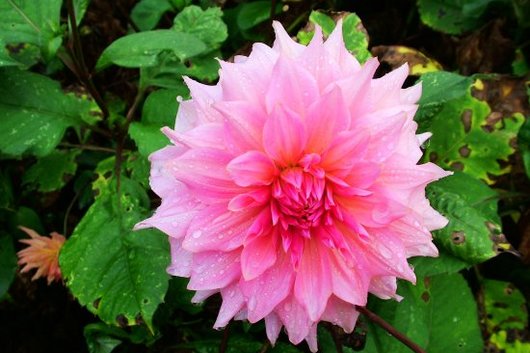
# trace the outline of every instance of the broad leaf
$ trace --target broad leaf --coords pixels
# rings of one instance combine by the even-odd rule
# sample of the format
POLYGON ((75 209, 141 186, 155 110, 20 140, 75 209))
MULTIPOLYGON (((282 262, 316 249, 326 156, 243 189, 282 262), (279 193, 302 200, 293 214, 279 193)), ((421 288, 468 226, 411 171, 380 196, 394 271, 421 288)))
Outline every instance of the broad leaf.
POLYGON ((80 150, 64 151, 59 151, 57 150, 44 157, 38 159, 36 163, 29 168, 23 176, 23 184, 27 184, 41 192, 49 192, 60 189, 66 184, 67 178, 73 176, 77 169, 76 157, 81 152, 80 150))
POLYGON ((222 11, 217 7, 211 7, 203 11, 199 6, 192 5, 185 8, 175 17, 174 22, 173 29, 179 32, 192 34, 206 44, 209 49, 214 49, 219 47, 221 43, 225 41, 228 35, 226 26, 222 19, 222 11))
POLYGON ((0 122, 0 152, 11 157, 15 157, 28 153, 38 156, 44 156, 52 152, 61 140, 65 131, 69 127, 78 127, 82 125, 84 120, 92 111, 92 103, 85 99, 81 99, 69 94, 65 94, 61 89, 59 83, 44 76, 11 68, 0 69, 0 114, 3 118, 0 122))
POLYGON ((132 10, 131 14, 131 18, 138 28, 143 31, 150 30, 156 27, 162 16, 166 12, 172 9, 171 3, 167 0, 141 0, 136 4, 132 10))
MULTIPOLYGON (((471 292, 465 280, 458 274, 419 278, 415 286, 407 282, 401 282, 398 289, 398 293, 405 298, 399 303, 392 300, 385 301, 373 298, 370 302, 370 308, 392 325, 430 353, 482 353, 483 345, 478 320, 477 308, 471 292)), ((371 353, 406 353, 410 352, 409 348, 370 322, 366 346, 362 352, 371 353)))
POLYGON ((415 274, 419 277, 431 276, 435 275, 456 273, 465 268, 470 266, 470 264, 461 259, 454 256, 442 247, 439 250, 439 256, 434 258, 432 257, 415 257, 409 260, 410 264, 413 266, 415 274))
POLYGON ((458 173, 431 184, 427 188, 428 197, 433 207, 449 220, 448 226, 433 233, 437 243, 453 255, 471 264, 480 263, 495 256, 500 252, 510 250, 510 246, 501 231, 500 219, 497 213, 497 193, 481 181, 462 173, 458 173))
POLYGON ((442 72, 424 74, 421 79, 426 90, 425 94, 420 101, 420 110, 416 119, 420 125, 420 131, 429 130, 433 135, 427 145, 425 155, 430 161, 435 162, 443 168, 463 171, 472 176, 483 179, 492 184, 492 176, 497 176, 509 172, 509 167, 501 167, 498 161, 506 161, 515 150, 510 144, 511 140, 515 138, 520 127, 524 120, 522 114, 516 113, 512 116, 500 116, 500 119, 489 119, 492 111, 486 102, 474 98, 471 94, 471 89, 481 90, 483 86, 482 80, 478 80, 471 86, 469 78, 442 72))
POLYGON ((163 30, 155 30, 131 34, 120 38, 107 47, 101 55, 96 65, 96 70, 101 70, 113 64, 125 67, 134 68, 154 66, 159 64, 159 55, 164 51, 169 51, 180 61, 197 55, 203 52, 207 49, 206 45, 195 36, 186 33, 182 33, 172 30, 165 29, 163 30))
POLYGON ((0 3, 0 37, 8 44, 12 45, 25 43, 34 45, 40 48, 43 57, 47 62, 54 56, 62 41, 62 31, 60 25, 60 13, 62 0, 33 1, 21 0, 2 0, 0 3))
POLYGON ((16 271, 17 267, 17 258, 16 256, 12 238, 7 234, 3 232, 0 232, 0 300, 6 294, 15 276, 16 271))
POLYGON ((148 214, 144 192, 136 182, 122 178, 121 183, 121 193, 115 194, 116 183, 109 181, 106 189, 100 191, 100 195, 75 229, 72 235, 65 244, 60 255, 60 266, 68 287, 81 304, 100 317, 104 322, 115 325, 136 325, 144 322, 153 331, 152 319, 156 309, 163 299, 168 287, 168 276, 165 271, 169 261, 169 251, 166 237, 154 230, 132 231, 133 226, 148 214))

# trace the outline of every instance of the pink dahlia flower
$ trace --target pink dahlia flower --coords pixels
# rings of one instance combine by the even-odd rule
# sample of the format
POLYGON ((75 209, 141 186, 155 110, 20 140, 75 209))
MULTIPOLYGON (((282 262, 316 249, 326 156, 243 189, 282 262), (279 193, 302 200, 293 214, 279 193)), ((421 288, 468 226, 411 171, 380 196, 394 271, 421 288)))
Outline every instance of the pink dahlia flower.
POLYGON ((51 282, 61 280, 61 273, 58 261, 59 252, 65 241, 65 237, 58 233, 52 232, 50 237, 42 236, 33 230, 25 227, 18 227, 32 238, 30 239, 22 239, 19 241, 29 246, 17 253, 19 259, 18 264, 23 267, 20 272, 24 273, 33 269, 37 269, 31 280, 35 280, 41 277, 46 277, 49 285, 51 282))
POLYGON ((319 27, 307 48, 293 41, 279 23, 275 23, 276 40, 273 47, 257 43, 248 57, 237 56, 234 63, 221 62, 220 81, 216 86, 207 86, 186 78, 192 99, 181 102, 175 129, 162 129, 173 144, 151 155, 151 187, 162 198, 162 204, 152 217, 138 224, 136 228, 155 227, 169 235, 172 262, 167 271, 172 275, 190 278, 188 288, 197 291, 194 300, 198 302, 219 291, 223 301, 215 326, 223 327, 233 318, 256 322, 264 318, 268 337, 274 343, 283 325, 291 342, 297 344, 305 339, 313 351, 317 350, 316 327, 319 321, 328 321, 351 333, 358 315, 354 305, 365 306, 368 292, 382 298, 396 298, 396 277, 415 282, 415 276, 407 261, 410 256, 437 256, 430 231, 443 227, 448 221, 431 208, 425 196, 425 185, 449 174, 432 163, 417 164, 422 154, 420 146, 430 134, 415 135, 417 125, 413 120, 421 93, 421 85, 400 89, 409 72, 407 64, 379 79, 372 79, 379 63, 375 57, 362 66, 344 47, 341 23, 324 43, 319 27))

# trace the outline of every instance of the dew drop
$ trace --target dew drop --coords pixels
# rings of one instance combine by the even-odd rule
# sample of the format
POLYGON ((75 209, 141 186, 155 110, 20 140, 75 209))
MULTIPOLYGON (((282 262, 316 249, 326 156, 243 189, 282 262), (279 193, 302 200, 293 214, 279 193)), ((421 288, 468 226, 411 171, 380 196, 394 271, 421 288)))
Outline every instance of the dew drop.
POLYGON ((200 237, 201 237, 202 233, 202 231, 201 230, 197 230, 192 233, 192 237, 196 239, 200 237))

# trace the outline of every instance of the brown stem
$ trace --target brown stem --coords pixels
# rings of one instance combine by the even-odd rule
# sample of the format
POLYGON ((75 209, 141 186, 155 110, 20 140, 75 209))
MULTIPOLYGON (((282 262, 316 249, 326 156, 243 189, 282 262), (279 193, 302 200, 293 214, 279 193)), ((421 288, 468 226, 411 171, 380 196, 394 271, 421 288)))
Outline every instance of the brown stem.
POLYGON ((266 353, 271 346, 270 342, 267 339, 261 348, 259 352, 260 353, 266 353))
POLYGON ((330 332, 336 348, 336 352, 339 353, 343 353, 343 348, 341 340, 336 330, 336 326, 330 326, 332 325, 328 326, 329 332, 330 332))
POLYGON ((412 350, 413 352, 418 353, 426 353, 425 350, 415 343, 402 333, 396 330, 396 328, 371 311, 365 307, 360 306, 356 306, 356 310, 365 316, 371 321, 375 323, 412 350))
MULTIPOLYGON (((91 76, 85 62, 77 25, 73 0, 68 0, 66 1, 69 20, 71 28, 74 61, 77 65, 77 70, 74 72, 79 78, 83 84, 88 90, 96 102, 96 103, 102 111, 105 118, 109 115, 108 109, 98 90, 96 88, 91 78, 91 76)), ((65 62, 66 66, 72 69, 71 65, 65 62)))
POLYGON ((223 337, 221 343, 219 347, 219 353, 225 353, 228 347, 228 342, 230 334, 230 322, 225 328, 223 332, 223 337))

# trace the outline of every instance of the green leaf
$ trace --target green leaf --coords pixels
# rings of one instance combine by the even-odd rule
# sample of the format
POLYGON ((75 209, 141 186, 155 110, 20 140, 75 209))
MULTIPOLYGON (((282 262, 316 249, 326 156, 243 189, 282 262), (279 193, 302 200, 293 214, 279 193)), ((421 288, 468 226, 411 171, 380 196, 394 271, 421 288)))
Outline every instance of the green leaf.
POLYGON ((178 32, 192 34, 206 44, 209 49, 214 49, 219 47, 221 43, 225 41, 228 35, 226 26, 222 19, 222 12, 220 8, 216 7, 211 7, 203 10, 198 6, 192 5, 185 8, 175 17, 174 22, 173 29, 178 32))
POLYGON ((175 119, 179 105, 176 98, 180 96, 186 99, 189 95, 189 90, 183 83, 179 89, 162 89, 152 92, 147 98, 143 106, 141 122, 147 124, 153 124, 159 126, 159 127, 168 126, 172 128, 175 124, 175 119))
POLYGON ((175 119, 178 108, 177 96, 188 95, 188 90, 183 84, 180 89, 174 90, 158 90, 150 94, 146 100, 143 109, 141 122, 134 122, 130 125, 129 132, 130 137, 135 141, 141 154, 146 157, 153 152, 162 148, 168 145, 168 138, 160 131, 162 127, 167 126, 173 128, 175 124, 175 119))
POLYGON ((455 175, 445 178, 429 185, 427 189, 427 194, 432 206, 449 220, 448 226, 433 233, 436 242, 451 254, 471 264, 479 263, 489 259, 501 252, 510 250, 510 246, 501 232, 501 226, 500 219, 497 213, 497 193, 482 182, 464 173, 455 173, 455 175))
POLYGON ((524 166, 525 168, 526 174, 530 179, 530 118, 527 118, 525 122, 519 131, 517 139, 518 144, 522 157, 524 166))
POLYGON ((141 0, 136 4, 132 10, 131 14, 131 18, 138 28, 143 31, 150 30, 156 27, 162 16, 166 12, 172 10, 172 7, 168 0, 141 0))
POLYGON ((85 14, 90 2, 90 0, 74 0, 73 3, 74 3, 74 7, 76 20, 77 25, 79 25, 84 17, 85 14))
MULTIPOLYGON (((363 63, 372 56, 368 48, 368 37, 360 19, 355 13, 343 13, 347 15, 337 17, 335 20, 327 15, 320 11, 312 11, 309 17, 309 21, 313 24, 321 27, 324 37, 327 38, 333 31, 336 25, 336 21, 340 17, 343 21, 342 30, 346 48, 355 56, 360 63, 363 63)), ((301 44, 306 45, 310 42, 314 34, 314 30, 304 29, 298 32, 297 37, 301 44)))
POLYGON ((140 153, 145 156, 149 155, 153 152, 162 148, 169 144, 168 138, 160 131, 160 127, 154 125, 150 125, 144 124, 137 122, 133 122, 129 128, 129 134, 134 141, 137 145, 140 153))
POLYGON ((21 63, 10 56, 9 50, 7 49, 6 44, 3 39, 0 38, 0 66, 19 66, 23 64, 21 63))
POLYGON ((84 334, 88 349, 89 353, 111 353, 118 345, 122 343, 121 339, 114 337, 117 335, 121 334, 121 330, 119 328, 107 326, 101 323, 96 323, 85 326, 84 330, 84 334))
MULTIPOLYGON (((270 19, 271 5, 271 1, 255 1, 241 4, 238 10, 237 19, 237 23, 239 28, 244 31, 248 30, 270 19)), ((281 11, 281 5, 280 2, 275 10, 276 14, 281 11)))
POLYGON ((50 192, 62 188, 66 183, 68 177, 74 175, 77 169, 76 157, 80 154, 81 150, 61 151, 57 150, 44 157, 38 159, 36 163, 29 168, 23 176, 22 180, 23 184, 27 184, 41 192, 50 192))
POLYGON ((11 157, 17 157, 27 153, 41 157, 51 153, 61 140, 67 128, 81 126, 84 116, 90 115, 92 108, 91 102, 62 92, 59 83, 41 75, 16 69, 0 68, 0 113, 3 117, 0 123, 0 152, 11 157))
POLYGON ((435 162, 443 168, 463 171, 472 176, 483 179, 492 184, 492 176, 497 176, 509 172, 510 167, 501 167, 498 161, 506 161, 515 150, 510 144, 511 140, 515 138, 520 127, 524 120, 522 114, 516 113, 512 116, 493 121, 488 120, 491 110, 486 102, 474 98, 471 94, 471 89, 481 90, 483 86, 482 80, 477 80, 472 86, 468 78, 441 72, 434 72, 422 75, 422 81, 427 93, 420 99, 420 110, 416 119, 420 125, 420 131, 429 130, 434 135, 427 144, 425 155, 430 161, 435 162), (463 94, 465 85, 469 85, 463 94))
POLYGON ((100 195, 80 222, 62 249, 60 256, 60 266, 67 285, 75 297, 92 312, 105 322, 114 325, 135 325, 144 322, 153 331, 152 320, 155 311, 163 299, 168 287, 168 276, 164 270, 169 262, 169 252, 167 238, 155 230, 132 231, 133 226, 148 215, 148 199, 143 190, 135 181, 121 177, 121 193, 116 193, 116 183, 109 181, 107 188, 100 191, 100 195))
POLYGON ((423 23, 439 31, 450 34, 461 34, 476 28, 482 24, 481 18, 490 4, 499 0, 418 0, 420 17, 423 23))
POLYGON ((39 47, 43 58, 47 61, 51 60, 59 47, 56 43, 62 41, 62 30, 60 24, 60 13, 62 0, 33 1, 23 0, 4 0, 0 2, 0 37, 8 44, 17 44, 26 43, 35 45, 39 47))
POLYGON ((409 260, 410 264, 413 266, 415 274, 419 277, 431 276, 435 275, 456 273, 465 268, 471 266, 468 263, 456 257, 443 248, 439 248, 439 256, 435 258, 431 257, 415 257, 409 260))
POLYGON ((1 232, 0 235, 0 298, 4 297, 8 290, 15 276, 17 268, 17 258, 14 247, 12 238, 5 233, 1 232))
POLYGON ((44 227, 37 212, 30 208, 22 206, 9 218, 9 232, 13 235, 15 239, 27 238, 27 234, 21 231, 18 227, 23 226, 34 230, 41 235, 45 233, 44 227))
MULTIPOLYGON (((416 286, 406 282, 400 282, 398 292, 404 298, 400 303, 390 300, 385 301, 373 298, 370 301, 370 308, 398 330, 403 333, 430 353, 482 353, 483 345, 478 320, 478 315, 475 301, 467 284, 460 274, 452 274, 450 275, 439 275, 431 277, 419 278, 416 286)), ((370 353, 406 353, 410 352, 409 348, 377 326, 370 322, 366 345, 363 352, 370 353)))
POLYGON ((502 329, 503 330, 515 329, 521 331, 525 329, 528 318, 528 314, 526 310, 526 301, 524 295, 510 283, 500 281, 484 279, 481 283, 484 299, 484 307, 486 314, 486 325, 488 332, 492 333, 502 329))
POLYGON ((110 46, 106 48, 98 60, 96 66, 96 70, 101 70, 113 64, 125 67, 134 68, 154 66, 159 64, 159 55, 164 51, 169 51, 181 61, 204 52, 207 48, 205 44, 194 36, 186 33, 182 33, 172 30, 162 29, 131 34, 114 41, 110 46))

